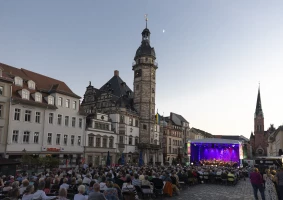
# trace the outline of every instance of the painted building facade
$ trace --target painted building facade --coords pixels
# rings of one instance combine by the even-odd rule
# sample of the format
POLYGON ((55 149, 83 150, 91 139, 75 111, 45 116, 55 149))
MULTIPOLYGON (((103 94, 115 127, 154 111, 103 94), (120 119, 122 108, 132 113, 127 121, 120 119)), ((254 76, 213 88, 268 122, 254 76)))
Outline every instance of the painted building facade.
POLYGON ((6 157, 13 159, 19 159, 25 154, 36 156, 42 156, 51 155, 60 158, 60 166, 74 166, 80 162, 83 151, 83 147, 85 119, 85 115, 80 110, 79 96, 73 93, 70 89, 64 82, 41 75, 25 69, 21 69, 6 65, 1 64, 4 73, 14 81, 12 88, 12 95, 9 116, 8 137, 7 135, 6 157))

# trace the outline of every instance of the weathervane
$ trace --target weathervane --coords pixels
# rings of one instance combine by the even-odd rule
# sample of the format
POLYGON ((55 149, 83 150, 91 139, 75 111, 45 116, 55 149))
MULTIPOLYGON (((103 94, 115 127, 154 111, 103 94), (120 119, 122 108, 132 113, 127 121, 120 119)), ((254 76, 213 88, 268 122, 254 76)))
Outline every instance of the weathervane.
POLYGON ((145 14, 144 18, 145 16, 146 25, 146 29, 147 27, 148 15, 149 14, 145 14))

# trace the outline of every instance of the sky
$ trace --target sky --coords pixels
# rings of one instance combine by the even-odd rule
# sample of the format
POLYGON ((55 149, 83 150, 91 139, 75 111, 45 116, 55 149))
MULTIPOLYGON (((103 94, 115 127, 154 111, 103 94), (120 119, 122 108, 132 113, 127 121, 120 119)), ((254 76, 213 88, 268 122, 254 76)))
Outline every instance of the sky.
POLYGON ((279 0, 268 1, 262 0, 240 0, 236 1, 228 0, 193 0, 146 0, 142 1, 124 0, 83 0, 58 0, 40 1, 36 0, 14 1, 2 1, 0 3, 0 62, 20 68, 27 69, 64 81, 74 92, 82 97, 90 80, 95 88, 99 88, 113 76, 114 70, 119 70, 121 77, 133 89, 133 77, 132 64, 135 53, 141 42, 141 33, 145 26, 144 14, 148 14, 148 27, 151 32, 151 45, 155 48, 158 64, 156 75, 156 108, 160 114, 167 116, 172 112, 180 114, 190 122, 190 127, 198 128, 213 134, 234 135, 242 135, 249 137, 254 125, 254 116, 257 94, 260 82, 261 99, 265 120, 265 130, 272 124, 277 127, 283 124, 282 110, 283 40, 283 1, 279 0))

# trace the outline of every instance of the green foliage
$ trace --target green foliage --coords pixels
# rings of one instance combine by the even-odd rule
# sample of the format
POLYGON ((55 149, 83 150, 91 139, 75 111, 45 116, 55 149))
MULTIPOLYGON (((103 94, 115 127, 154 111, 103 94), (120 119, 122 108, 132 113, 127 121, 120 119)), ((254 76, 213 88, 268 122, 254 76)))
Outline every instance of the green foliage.
POLYGON ((35 157, 28 155, 23 155, 22 159, 22 163, 23 165, 27 165, 32 168, 36 168, 40 167, 47 168, 54 168, 59 166, 59 160, 60 159, 49 156, 43 157, 35 157))

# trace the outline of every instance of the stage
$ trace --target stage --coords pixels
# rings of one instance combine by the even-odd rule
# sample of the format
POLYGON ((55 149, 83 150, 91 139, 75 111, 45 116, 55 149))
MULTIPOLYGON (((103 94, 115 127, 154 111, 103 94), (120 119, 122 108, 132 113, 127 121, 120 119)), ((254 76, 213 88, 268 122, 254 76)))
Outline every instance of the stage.
POLYGON ((196 165, 209 165, 234 166, 240 166, 241 164, 241 159, 243 159, 243 153, 241 141, 224 139, 212 138, 205 138, 207 139, 192 140, 188 141, 188 155, 190 158, 190 163, 194 163, 196 165))

